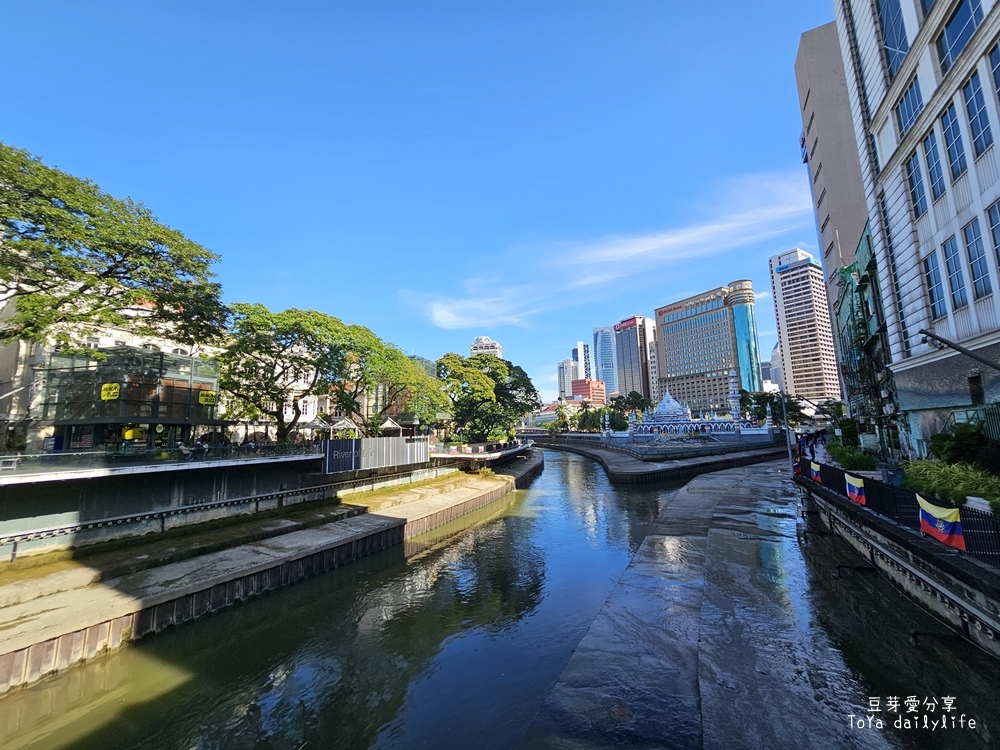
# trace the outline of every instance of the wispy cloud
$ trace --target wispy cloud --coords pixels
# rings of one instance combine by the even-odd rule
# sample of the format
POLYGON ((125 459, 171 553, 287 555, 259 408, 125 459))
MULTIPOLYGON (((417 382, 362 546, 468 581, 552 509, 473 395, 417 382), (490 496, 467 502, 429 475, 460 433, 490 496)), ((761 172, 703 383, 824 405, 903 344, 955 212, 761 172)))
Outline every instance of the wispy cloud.
MULTIPOLYGON (((688 213, 704 218, 656 232, 637 235, 620 235, 575 242, 555 242, 511 252, 511 266, 521 278, 538 279, 529 283, 505 286, 502 279, 475 277, 461 283, 462 295, 404 291, 400 295, 439 328, 452 329, 511 326, 530 327, 533 319, 540 314, 589 302, 598 295, 607 293, 610 282, 638 281, 663 268, 676 267, 679 271, 693 261, 715 263, 718 256, 799 231, 813 222, 811 197, 803 174, 748 176, 727 180, 688 213)), ((762 291, 757 298, 766 299, 769 294, 762 291)), ((727 278, 710 283, 726 283, 727 278)), ((709 278, 703 271, 697 275, 709 278)))

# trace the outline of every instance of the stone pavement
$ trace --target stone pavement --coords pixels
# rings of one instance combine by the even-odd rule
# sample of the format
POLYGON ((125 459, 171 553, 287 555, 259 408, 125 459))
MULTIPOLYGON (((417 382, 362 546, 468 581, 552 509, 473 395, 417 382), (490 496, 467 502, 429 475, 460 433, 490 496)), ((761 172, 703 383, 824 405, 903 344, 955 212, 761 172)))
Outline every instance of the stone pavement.
POLYGON ((845 741, 847 714, 864 695, 820 628, 814 628, 796 600, 804 591, 805 570, 796 539, 798 497, 790 480, 787 462, 778 461, 698 476, 664 502, 656 527, 646 538, 539 711, 522 742, 523 747, 588 748, 638 747, 659 748, 772 748, 887 747, 891 744, 877 731, 845 741))
POLYGON ((561 442, 557 444, 542 443, 541 447, 574 452, 594 459, 603 465, 611 481, 615 483, 637 483, 647 481, 666 481, 686 478, 709 472, 714 472, 757 462, 774 460, 788 451, 784 444, 749 447, 743 451, 651 461, 643 461, 619 451, 594 445, 561 442))

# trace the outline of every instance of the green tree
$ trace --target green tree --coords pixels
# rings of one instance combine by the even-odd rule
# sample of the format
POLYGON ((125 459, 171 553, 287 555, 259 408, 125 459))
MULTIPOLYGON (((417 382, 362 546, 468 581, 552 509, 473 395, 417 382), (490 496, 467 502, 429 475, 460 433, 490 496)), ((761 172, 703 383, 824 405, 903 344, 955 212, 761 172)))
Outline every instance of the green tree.
POLYGON ((436 422, 440 414, 448 410, 448 401, 441 388, 440 383, 426 373, 422 367, 394 345, 384 342, 368 328, 358 325, 350 325, 343 328, 345 354, 344 367, 338 378, 331 382, 329 392, 339 408, 369 435, 379 434, 381 425, 394 408, 400 413, 410 413, 425 424, 436 422))
POLYGON ((488 355, 479 355, 468 358, 450 352, 437 361, 438 376, 451 403, 452 420, 457 434, 472 442, 505 438, 511 433, 525 414, 542 406, 537 391, 522 368, 502 359, 488 355))
POLYGON ((788 426, 794 426, 811 422, 810 418, 803 410, 801 403, 793 397, 789 397, 783 393, 767 392, 757 392, 753 393, 740 390, 740 405, 741 411, 749 413, 760 425, 765 423, 767 415, 767 405, 771 406, 772 421, 775 425, 784 426, 784 412, 781 401, 784 399, 788 417, 788 426))
POLYGON ((346 360, 344 325, 339 319, 316 311, 291 309, 276 313, 259 304, 238 303, 232 306, 232 321, 229 345, 220 356, 220 388, 258 413, 268 415, 276 421, 277 441, 284 441, 300 420, 302 397, 326 393, 342 377, 346 360), (285 404, 291 406, 291 418, 285 418, 285 404))
POLYGON ((146 206, 128 199, 117 199, 101 191, 97 185, 45 165, 27 152, 0 143, 0 298, 14 302, 14 312, 0 323, 0 340, 26 338, 40 341, 52 336, 58 343, 75 346, 87 326, 125 327, 142 335, 158 335, 189 344, 210 342, 220 335, 227 316, 211 268, 217 256, 177 231, 157 222, 146 206))
POLYGON ((625 398, 625 403, 627 411, 634 413, 642 413, 647 408, 652 406, 651 400, 645 397, 640 393, 636 391, 631 391, 625 398))

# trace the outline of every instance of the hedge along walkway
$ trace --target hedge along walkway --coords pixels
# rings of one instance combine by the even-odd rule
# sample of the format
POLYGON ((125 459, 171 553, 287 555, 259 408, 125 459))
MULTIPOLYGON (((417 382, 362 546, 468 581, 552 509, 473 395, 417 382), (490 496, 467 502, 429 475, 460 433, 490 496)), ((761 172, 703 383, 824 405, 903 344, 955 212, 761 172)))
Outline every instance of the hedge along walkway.
MULTIPOLYGON (((340 565, 362 556, 403 542, 404 538, 430 529, 497 500, 514 489, 515 479, 509 476, 464 476, 427 486, 409 487, 371 497, 371 507, 364 507, 363 497, 351 498, 367 512, 309 528, 287 531, 287 518, 264 521, 280 531, 256 541, 171 562, 100 581, 101 572, 84 565, 69 569, 61 564, 49 577, 43 569, 35 569, 31 578, 0 583, 0 693, 136 639, 340 565)), ((198 545, 197 533, 175 540, 178 547, 198 545)), ((129 549, 131 557, 143 557, 142 546, 129 549)))

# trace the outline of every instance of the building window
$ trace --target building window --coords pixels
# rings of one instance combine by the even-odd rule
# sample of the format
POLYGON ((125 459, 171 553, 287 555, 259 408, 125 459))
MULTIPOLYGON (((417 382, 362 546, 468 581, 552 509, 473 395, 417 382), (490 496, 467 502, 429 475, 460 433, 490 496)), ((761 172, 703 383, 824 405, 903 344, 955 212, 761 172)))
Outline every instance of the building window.
POLYGON ((932 129, 923 142, 924 153, 928 168, 929 178, 933 200, 940 198, 945 192, 945 185, 940 160, 939 152, 934 131, 932 129))
POLYGON ((998 265, 1000 265, 1000 201, 990 206, 987 211, 989 218, 994 249, 997 257, 998 265))
POLYGON ((914 79, 904 94, 896 108, 896 115, 901 137, 908 131, 922 109, 923 105, 921 93, 918 80, 914 79))
POLYGON ((930 13, 933 8, 935 4, 936 0, 921 0, 921 6, 925 17, 930 13))
POLYGON ((941 65, 942 72, 946 72, 966 46, 984 17, 983 16, 979 0, 961 0, 950 17, 946 22, 942 32, 935 41, 941 65))
POLYGON ((962 229, 969 261, 974 290, 974 297, 978 300, 992 293, 987 261, 978 220, 977 217, 962 229))
POLYGON ((908 50, 908 43, 900 6, 899 0, 878 0, 877 4, 881 25, 884 56, 890 79, 894 78, 908 50))
POLYGON ((933 253, 924 260, 925 275, 931 306, 932 319, 937 319, 945 316, 947 312, 944 300, 944 295, 942 281, 936 255, 933 253))
POLYGON ((967 166, 955 107, 953 102, 944 113, 941 118, 950 165, 951 176, 953 182, 967 172, 967 166))
POLYGON ((945 241, 942 247, 945 257, 953 309, 957 310, 967 306, 968 302, 956 239, 954 235, 945 241))
POLYGON ((993 141, 978 72, 975 72, 963 88, 963 91, 973 139, 975 155, 980 156, 991 145, 993 141))
POLYGON ((874 133, 869 133, 868 138, 868 143, 870 154, 875 172, 877 173, 881 171, 878 153, 878 146, 876 137, 874 133))
POLYGON ((995 45, 988 53, 994 83, 994 87, 999 97, 1000 97, 1000 45, 995 45))
POLYGON ((914 216, 915 218, 919 218, 925 214, 927 210, 927 202, 917 153, 914 152, 906 164, 906 170, 914 216))

